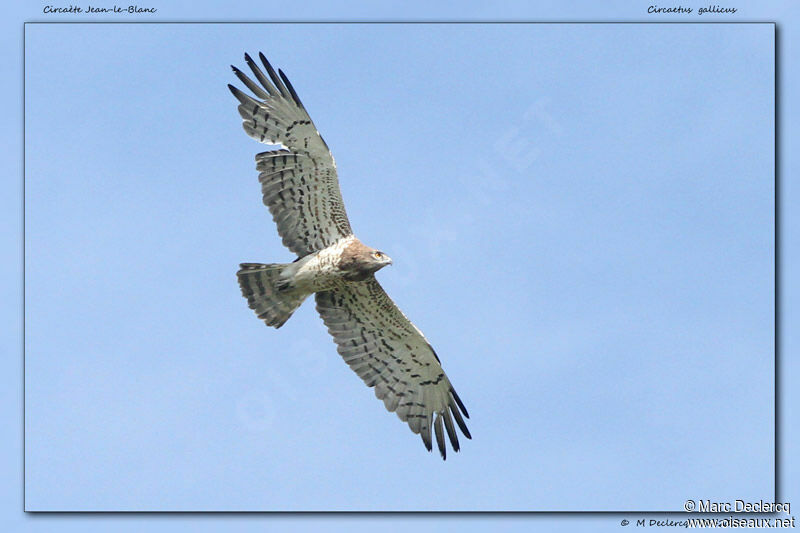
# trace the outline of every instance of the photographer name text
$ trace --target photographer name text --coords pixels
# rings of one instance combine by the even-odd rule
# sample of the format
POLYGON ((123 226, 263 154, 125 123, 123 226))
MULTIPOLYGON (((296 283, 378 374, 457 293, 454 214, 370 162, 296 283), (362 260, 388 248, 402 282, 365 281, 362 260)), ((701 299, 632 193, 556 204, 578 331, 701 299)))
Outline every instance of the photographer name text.
POLYGON ((716 502, 709 500, 687 500, 684 507, 687 512, 714 513, 780 513, 791 514, 790 509, 790 503, 770 502, 763 501, 749 502, 737 499, 733 502, 716 502))

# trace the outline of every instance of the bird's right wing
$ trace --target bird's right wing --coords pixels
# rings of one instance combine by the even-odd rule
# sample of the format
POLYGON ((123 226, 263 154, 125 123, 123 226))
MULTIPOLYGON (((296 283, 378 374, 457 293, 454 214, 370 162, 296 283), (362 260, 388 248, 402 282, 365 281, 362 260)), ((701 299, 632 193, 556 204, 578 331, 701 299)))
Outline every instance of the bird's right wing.
POLYGON ((281 145, 283 149, 258 153, 256 157, 264 204, 269 208, 285 246, 300 256, 321 250, 352 233, 341 196, 334 159, 327 145, 317 130, 287 77, 279 70, 277 74, 263 54, 258 54, 270 78, 268 79, 249 55, 245 54, 245 59, 258 83, 252 80, 240 70, 232 66, 237 77, 257 98, 249 96, 232 85, 227 85, 240 104, 238 108, 247 134, 263 143, 281 145))
POLYGON ((435 432, 438 448, 442 457, 446 459, 445 429, 454 451, 459 451, 459 443, 453 420, 467 438, 472 438, 462 417, 469 417, 467 411, 442 368, 438 358, 428 341, 391 300, 375 278, 361 282, 340 283, 334 290, 316 293, 317 309, 338 347, 338 351, 345 361, 369 387, 375 387, 375 395, 384 401, 386 408, 407 423, 414 433, 420 434, 427 449, 432 450, 431 429, 435 432))

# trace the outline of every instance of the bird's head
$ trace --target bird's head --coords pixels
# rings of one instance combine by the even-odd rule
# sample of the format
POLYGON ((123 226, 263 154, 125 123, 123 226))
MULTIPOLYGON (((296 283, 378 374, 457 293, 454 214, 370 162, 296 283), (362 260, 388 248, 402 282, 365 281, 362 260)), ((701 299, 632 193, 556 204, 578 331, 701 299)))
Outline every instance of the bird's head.
POLYGON ((369 255, 369 260, 374 268, 373 272, 374 272, 388 265, 392 265, 392 260, 389 256, 382 252, 377 250, 372 250, 369 255))
POLYGON ((391 258, 387 255, 380 251, 365 245, 356 239, 351 243, 342 251, 340 265, 340 269, 346 273, 345 278, 351 281, 362 281, 382 268, 392 263, 391 258))

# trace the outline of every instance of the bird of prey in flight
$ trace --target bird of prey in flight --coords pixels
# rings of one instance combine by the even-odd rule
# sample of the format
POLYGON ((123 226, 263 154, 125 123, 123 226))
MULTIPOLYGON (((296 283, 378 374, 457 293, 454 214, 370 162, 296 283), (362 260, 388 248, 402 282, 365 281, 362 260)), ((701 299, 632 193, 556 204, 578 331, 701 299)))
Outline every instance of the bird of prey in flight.
POLYGON ((316 307, 344 360, 369 387, 374 387, 376 396, 420 437, 429 452, 432 448, 432 429, 442 458, 446 458, 445 430, 454 451, 460 450, 455 424, 467 438, 472 438, 463 419, 469 415, 444 371, 434 350, 421 332, 392 301, 375 278, 375 272, 393 262, 386 254, 365 245, 353 234, 341 196, 334 159, 327 145, 317 130, 292 85, 282 71, 275 71, 263 54, 258 54, 264 70, 246 53, 245 60, 256 81, 232 65, 234 73, 256 98, 228 84, 229 89, 240 103, 238 107, 246 134, 265 144, 280 145, 280 149, 259 153, 255 157, 264 202, 272 215, 284 245, 299 257, 293 262, 284 264, 242 263, 237 275, 240 288, 250 307, 269 326, 280 328, 309 295, 315 293, 316 307))

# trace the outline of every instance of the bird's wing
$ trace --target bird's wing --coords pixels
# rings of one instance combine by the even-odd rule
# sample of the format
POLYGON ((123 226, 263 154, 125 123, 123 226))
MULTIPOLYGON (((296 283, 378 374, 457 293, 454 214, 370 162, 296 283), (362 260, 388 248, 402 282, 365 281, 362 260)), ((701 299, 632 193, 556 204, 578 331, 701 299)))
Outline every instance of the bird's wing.
POLYGON ((258 83, 233 66, 234 73, 256 98, 250 96, 231 85, 227 86, 240 103, 238 110, 243 119, 243 126, 248 135, 263 143, 281 145, 283 149, 260 153, 255 156, 264 203, 270 210, 284 245, 300 256, 323 249, 341 238, 352 234, 340 191, 334 159, 327 145, 317 130, 287 77, 279 70, 277 74, 263 54, 259 55, 270 79, 246 53, 245 59, 258 83))
POLYGON ((345 361, 369 387, 375 387, 375 395, 384 401, 386 408, 408 424, 413 432, 419 434, 428 450, 432 449, 431 429, 433 427, 441 457, 446 458, 445 430, 454 450, 459 451, 459 443, 453 420, 467 438, 472 438, 461 415, 468 418, 467 411, 443 370, 434 350, 422 334, 387 295, 375 278, 361 282, 341 283, 334 290, 316 293, 317 309, 338 347, 338 351, 345 361))

